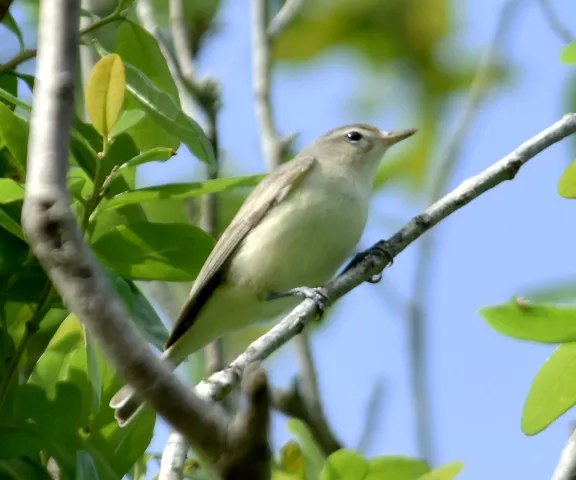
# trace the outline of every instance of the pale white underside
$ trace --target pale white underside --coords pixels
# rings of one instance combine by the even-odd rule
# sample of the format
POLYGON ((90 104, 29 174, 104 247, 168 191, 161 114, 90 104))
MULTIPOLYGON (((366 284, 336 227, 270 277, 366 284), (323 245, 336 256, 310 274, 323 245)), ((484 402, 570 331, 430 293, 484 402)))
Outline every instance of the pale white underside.
POLYGON ((266 301, 266 297, 273 292, 278 292, 301 286, 317 287, 328 281, 349 256, 360 239, 366 224, 372 183, 377 162, 366 162, 359 171, 342 173, 343 166, 332 162, 320 161, 293 192, 287 192, 285 200, 273 208, 242 243, 231 261, 226 277, 226 283, 214 292, 187 333, 165 352, 164 356, 177 365, 189 355, 228 332, 242 328, 252 323, 271 320, 296 306, 302 299, 295 297, 266 301))

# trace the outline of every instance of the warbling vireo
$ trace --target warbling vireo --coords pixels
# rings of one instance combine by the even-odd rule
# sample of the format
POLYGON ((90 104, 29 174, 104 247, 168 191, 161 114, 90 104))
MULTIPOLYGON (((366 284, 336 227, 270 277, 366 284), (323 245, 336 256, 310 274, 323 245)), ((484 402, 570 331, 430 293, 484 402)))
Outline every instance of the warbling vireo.
MULTIPOLYGON (((252 192, 216 244, 195 281, 166 345, 162 358, 174 368, 188 356, 225 334, 253 323, 272 319, 296 306, 300 300, 293 295, 309 296, 318 300, 313 289, 296 287, 317 287, 328 281, 352 252, 362 235, 367 219, 373 183, 380 159, 390 146, 414 134, 416 129, 389 133, 366 124, 355 124, 331 130, 267 176, 252 192)), ((125 425, 143 405, 129 386, 124 386, 110 401, 120 425, 125 425)))

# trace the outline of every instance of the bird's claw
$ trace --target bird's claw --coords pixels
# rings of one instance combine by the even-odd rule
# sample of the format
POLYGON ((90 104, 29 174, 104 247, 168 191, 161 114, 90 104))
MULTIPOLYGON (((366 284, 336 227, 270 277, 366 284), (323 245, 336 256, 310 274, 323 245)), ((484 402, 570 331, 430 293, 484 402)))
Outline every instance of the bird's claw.
POLYGON ((273 293, 267 298, 270 300, 292 296, 300 296, 314 301, 317 307, 319 317, 322 317, 329 303, 329 299, 326 293, 320 288, 313 288, 304 286, 291 289, 284 292, 273 293))
MULTIPOLYGON (((354 267, 363 260, 370 255, 374 255, 382 257, 388 261, 390 267, 394 261, 394 257, 387 247, 385 242, 380 242, 377 244, 364 251, 357 253, 354 257, 344 269, 341 273, 341 275, 345 273, 349 270, 354 267)), ((373 284, 379 283, 382 278, 382 271, 380 273, 374 276, 370 279, 366 281, 373 284)))

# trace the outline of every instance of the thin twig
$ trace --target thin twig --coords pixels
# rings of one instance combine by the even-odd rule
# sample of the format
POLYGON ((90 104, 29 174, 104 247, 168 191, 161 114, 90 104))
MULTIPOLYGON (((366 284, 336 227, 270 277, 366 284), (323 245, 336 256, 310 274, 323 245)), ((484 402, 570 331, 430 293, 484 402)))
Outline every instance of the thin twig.
POLYGON ((322 444, 332 446, 328 450, 330 454, 342 447, 332 430, 325 415, 321 400, 320 391, 316 368, 311 348, 309 332, 305 330, 296 338, 296 353, 299 363, 299 385, 303 396, 304 402, 314 421, 312 422, 314 434, 320 437, 322 444))
MULTIPOLYGON (((412 297, 409 307, 408 330, 410 365, 410 379, 415 416, 416 434, 419 455, 434 464, 433 433, 431 421, 426 370, 427 366, 426 331, 426 309, 433 278, 434 257, 436 252, 435 232, 422 239, 417 254, 412 297)), ((517 7, 525 0, 509 0, 502 9, 494 35, 480 62, 466 102, 457 121, 455 130, 449 137, 436 169, 437 174, 432 184, 430 198, 432 202, 442 195, 451 181, 458 163, 462 146, 491 84, 491 80, 503 42, 505 33, 509 30, 510 24, 515 15, 517 7)))
MULTIPOLYGON (((272 63, 271 50, 272 36, 276 35, 292 21, 303 4, 301 0, 288 0, 268 26, 268 0, 252 0, 252 30, 253 80, 255 99, 255 108, 259 123, 261 152, 269 170, 274 170, 280 165, 287 140, 281 138, 276 128, 270 92, 270 83, 272 63), (269 34, 270 27, 274 33, 269 34)), ((322 407, 317 376, 308 333, 304 331, 295 339, 297 358, 299 362, 299 374, 298 390, 291 390, 292 396, 284 396, 285 406, 298 404, 299 417, 308 423, 314 436, 327 455, 342 447, 328 423, 322 407)))
POLYGON ((160 467, 158 476, 158 480, 183 480, 183 472, 188 452, 188 444, 185 439, 180 433, 174 431, 169 434, 167 443, 163 450, 160 463, 160 467))
MULTIPOLYGON (((179 72, 179 68, 176 59, 170 51, 160 31, 160 27, 157 23, 153 6, 151 0, 138 0, 135 6, 136 10, 136 14, 141 23, 144 27, 155 39, 167 63, 167 65, 171 73, 175 72, 179 72)), ((175 82, 180 97, 186 90, 182 82, 180 74, 172 75, 175 82)), ((189 102, 181 101, 183 111, 192 117, 192 107, 189 102)))
POLYGON ((263 157, 269 171, 274 170, 281 162, 281 145, 282 141, 278 134, 273 113, 270 86, 272 59, 271 58, 271 46, 268 35, 269 2, 265 0, 251 0, 252 8, 252 45, 253 67, 253 82, 255 107, 260 133, 260 144, 263 157))
POLYGON ((550 4, 548 0, 537 0, 540 6, 543 14, 545 18, 552 30, 553 30, 563 43, 569 43, 573 41, 574 37, 568 28, 565 27, 550 4))
POLYGON ((276 38, 295 18, 299 13, 304 3, 304 0, 286 0, 280 10, 271 21, 268 30, 268 35, 270 39, 276 38))
MULTIPOLYGON (((0 66, 0 74, 15 68, 22 63, 36 56, 39 49, 31 49, 29 50, 24 50, 5 63, 0 66)), ((94 31, 99 28, 110 23, 124 19, 124 15, 115 11, 114 13, 95 22, 80 31, 80 35, 82 36, 94 31)))
MULTIPOLYGON (((411 244, 443 220, 486 192, 506 181, 514 178, 522 166, 542 151, 576 132, 576 114, 571 113, 525 142, 516 149, 479 174, 464 181, 456 188, 415 217, 391 238, 377 243, 375 247, 385 247, 392 257, 396 257, 411 244)), ((195 391, 201 397, 216 400, 223 398, 239 381, 240 377, 246 366, 254 362, 263 360, 295 336, 302 332, 305 327, 318 314, 316 304, 313 300, 305 299, 268 332, 254 342, 225 369, 212 375, 206 380, 196 386, 195 391)), ((381 273, 389 263, 389 259, 366 252, 365 257, 345 273, 327 283, 323 288, 332 303, 362 283, 381 273)))
POLYGON ((562 451, 559 461, 550 480, 574 480, 576 477, 576 429, 573 429, 565 447, 562 451))
POLYGON ((356 450, 365 454, 372 443, 375 433, 380 427, 380 419, 382 411, 385 389, 383 380, 377 380, 374 384, 370 393, 368 404, 366 410, 367 413, 364 422, 360 437, 357 444, 356 450))

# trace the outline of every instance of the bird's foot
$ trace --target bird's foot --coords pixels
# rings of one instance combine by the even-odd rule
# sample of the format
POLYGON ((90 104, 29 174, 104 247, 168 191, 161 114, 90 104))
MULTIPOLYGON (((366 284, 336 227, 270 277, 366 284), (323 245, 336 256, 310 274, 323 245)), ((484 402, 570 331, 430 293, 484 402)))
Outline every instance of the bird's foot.
MULTIPOLYGON (((356 254, 353 258, 340 274, 341 275, 357 265, 359 263, 367 257, 371 255, 374 255, 382 257, 388 261, 390 267, 393 263, 394 257, 387 247, 387 244, 384 240, 366 250, 363 251, 356 254)), ((366 281, 374 284, 380 282, 382 276, 381 272, 372 278, 366 281)))
POLYGON ((329 303, 329 299, 325 291, 321 288, 297 287, 284 292, 272 293, 268 298, 268 300, 272 300, 292 296, 298 296, 313 300, 317 307, 319 319, 323 316, 325 310, 329 303))

